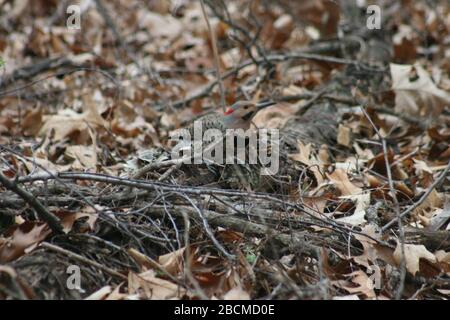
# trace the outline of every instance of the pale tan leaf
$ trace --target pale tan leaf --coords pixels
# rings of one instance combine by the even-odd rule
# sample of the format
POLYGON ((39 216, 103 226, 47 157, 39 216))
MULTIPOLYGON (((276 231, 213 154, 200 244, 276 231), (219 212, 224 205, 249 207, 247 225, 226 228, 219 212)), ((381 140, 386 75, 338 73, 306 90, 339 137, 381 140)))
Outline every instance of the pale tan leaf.
POLYGON ((372 267, 376 263, 377 259, 383 260, 387 263, 394 266, 396 263, 393 257, 393 251, 391 248, 383 246, 378 244, 375 240, 380 240, 381 237, 379 233, 377 233, 374 226, 369 224, 362 229, 361 233, 355 234, 355 238, 362 244, 363 248, 363 253, 359 256, 353 257, 353 260, 357 263, 366 267, 367 268, 372 267))
MULTIPOLYGON (((431 262, 436 262, 436 257, 432 253, 428 251, 424 245, 405 244, 405 255, 406 269, 414 276, 419 270, 419 263, 420 259, 425 259, 431 262)), ((402 257, 401 251, 401 247, 400 243, 398 243, 393 255, 396 262, 400 265, 402 257)))
POLYGON ((0 238, 0 263, 5 263, 16 259, 24 254, 28 248, 29 250, 45 239, 51 232, 51 231, 46 223, 31 222, 27 221, 17 227, 13 227, 10 231, 11 234, 6 238, 0 238))
POLYGON ((337 140, 338 144, 350 147, 352 143, 352 133, 351 128, 345 126, 341 124, 340 123, 338 129, 337 140))
POLYGON ((362 189, 358 187, 351 183, 346 172, 344 170, 340 169, 336 169, 332 174, 327 174, 327 175, 331 182, 333 182, 341 192, 343 196, 354 195, 360 194, 362 191, 362 189))
POLYGON ((150 32, 153 37, 163 37, 170 40, 175 38, 179 36, 183 30, 183 27, 179 20, 174 18, 170 15, 162 15, 154 12, 146 11, 138 11, 139 26, 142 28, 146 28, 150 32))
POLYGON ((185 247, 182 248, 177 250, 161 256, 158 258, 159 262, 163 267, 169 274, 176 275, 183 270, 183 266, 185 247))
POLYGON ((390 67, 392 79, 392 88, 396 94, 395 103, 397 112, 405 112, 412 115, 429 114, 438 115, 444 106, 450 104, 450 93, 439 88, 435 85, 430 76, 424 68, 418 64, 412 65, 405 65, 391 64, 390 67))
POLYGON ((351 294, 362 294, 366 295, 368 299, 376 297, 374 290, 374 283, 363 271, 359 270, 354 272, 347 275, 345 275, 351 277, 351 280, 340 280, 332 281, 332 284, 337 287, 345 290, 351 294))
POLYGON ((365 216, 367 207, 370 205, 370 194, 369 192, 357 195, 344 196, 339 198, 345 199, 349 199, 356 202, 356 207, 354 212, 352 215, 337 219, 337 220, 341 222, 350 224, 355 226, 360 225, 366 222, 365 216))
POLYGON ((414 168, 420 172, 423 171, 428 173, 433 174, 433 172, 431 168, 425 162, 421 160, 413 159, 414 163, 414 168))
POLYGON ((322 174, 320 170, 323 166, 323 163, 314 156, 311 149, 312 145, 310 144, 305 145, 299 141, 297 146, 299 150, 298 153, 290 154, 289 157, 294 160, 302 163, 308 166, 313 173, 316 179, 317 184, 319 185, 323 182, 323 178, 322 174))
POLYGON ((128 286, 129 294, 140 293, 141 298, 146 299, 156 300, 177 299, 181 298, 187 291, 178 285, 171 282, 163 279, 157 278, 154 270, 149 270, 140 274, 136 274, 132 272, 129 273, 128 282, 128 286))

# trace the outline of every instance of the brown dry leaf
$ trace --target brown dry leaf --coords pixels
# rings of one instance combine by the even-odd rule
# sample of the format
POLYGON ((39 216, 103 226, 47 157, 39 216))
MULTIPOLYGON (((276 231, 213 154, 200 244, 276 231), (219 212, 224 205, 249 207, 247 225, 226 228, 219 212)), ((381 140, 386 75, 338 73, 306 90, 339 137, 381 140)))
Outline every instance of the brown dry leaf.
MULTIPOLYGON (((400 196, 406 197, 409 199, 413 198, 414 196, 414 192, 402 181, 398 181, 400 182, 394 183, 394 188, 398 191, 400 196)), ((405 179, 406 181, 406 178, 405 179)))
POLYGON ((433 172, 431 168, 425 162, 421 160, 413 159, 414 163, 414 167, 419 173, 424 172, 426 172, 430 174, 433 174, 433 172))
POLYGON ((446 275, 450 275, 450 252, 446 252, 443 250, 437 250, 439 251, 435 252, 435 256, 442 269, 448 274, 446 275))
POLYGON ((41 157, 41 154, 37 154, 33 157, 17 157, 25 166, 28 172, 38 173, 39 172, 44 172, 44 171, 41 167, 51 172, 61 172, 66 171, 70 169, 70 165, 56 165, 47 159, 41 157))
POLYGON ((130 272, 128 278, 128 288, 129 294, 139 294, 140 297, 144 299, 159 300, 175 299, 179 299, 186 294, 186 290, 171 282, 156 277, 156 274, 154 270, 149 270, 142 273, 138 274, 130 272))
POLYGON ((59 217, 65 233, 67 233, 71 231, 74 224, 78 219, 84 218, 88 217, 86 223, 88 224, 90 231, 94 230, 96 220, 97 222, 98 214, 90 207, 86 207, 77 212, 69 212, 65 211, 55 212, 55 215, 59 217))
POLYGON ((323 163, 319 160, 318 160, 316 156, 311 153, 311 144, 304 145, 303 143, 299 141, 298 146, 299 152, 295 154, 290 154, 289 157, 294 160, 302 163, 308 166, 313 173, 316 179, 317 184, 320 185, 323 181, 323 176, 320 169, 323 169, 323 163))
POLYGON ((224 243, 231 243, 235 244, 244 240, 244 238, 243 234, 229 229, 226 229, 218 228, 217 233, 217 239, 224 243))
POLYGON ((233 48, 221 54, 220 59, 226 69, 232 68, 234 66, 239 62, 241 56, 239 48, 233 48))
POLYGON ((354 212, 352 215, 337 219, 337 220, 341 222, 350 224, 355 226, 360 225, 366 222, 365 216, 366 210, 370 204, 370 194, 371 193, 367 192, 362 194, 357 195, 343 196, 339 198, 344 199, 349 199, 356 202, 356 207, 354 212))
POLYGON ((95 169, 97 162, 97 154, 94 146, 84 146, 76 145, 74 146, 68 146, 66 149, 65 155, 75 160, 71 166, 73 169, 85 170, 83 169, 95 169))
MULTIPOLYGON (((98 213, 92 207, 88 206, 86 206, 76 213, 75 220, 76 220, 87 217, 86 223, 87 223, 92 231, 95 229, 95 224, 98 218, 98 213)), ((97 210, 98 209, 102 208, 99 206, 97 206, 97 210)))
POLYGON ((138 12, 138 18, 140 28, 146 28, 150 32, 153 37, 160 38, 164 38, 170 40, 172 40, 179 36, 183 30, 181 22, 170 15, 163 15, 153 12, 143 10, 138 12))
POLYGON ((412 65, 405 65, 391 64, 390 67, 392 79, 392 90, 396 92, 395 103, 395 110, 400 113, 404 112, 413 115, 439 115, 445 105, 450 104, 450 93, 447 92, 437 87, 426 70, 418 64, 412 65))
POLYGON ((163 267, 169 274, 176 275, 180 273, 183 269, 184 257, 185 248, 181 248, 173 252, 160 256, 158 260, 159 262, 163 267))
POLYGON ((393 252, 390 248, 379 245, 376 241, 370 238, 380 240, 380 235, 376 231, 373 225, 368 224, 362 229, 361 234, 355 234, 355 238, 360 242, 363 247, 363 255, 352 257, 355 262, 368 268, 373 266, 377 259, 382 259, 387 263, 394 266, 396 263, 393 258, 393 252), (366 237, 363 234, 370 236, 371 238, 366 237))
POLYGON ((36 135, 39 131, 42 125, 42 109, 40 108, 36 108, 32 110, 31 110, 26 114, 21 123, 24 134, 32 136, 36 135))
POLYGON ((54 139, 58 141, 64 139, 70 134, 75 131, 82 131, 87 130, 87 126, 85 121, 86 117, 87 119, 86 114, 79 114, 74 111, 69 109, 64 109, 66 110, 61 110, 58 114, 50 116, 43 116, 44 124, 40 131, 40 135, 50 135, 50 133, 54 133, 54 139))
POLYGON ((337 140, 338 144, 348 147, 351 147, 352 141, 352 133, 351 128, 348 127, 341 124, 340 123, 338 129, 337 140))
POLYGON ((15 226, 6 232, 7 238, 0 238, 0 263, 6 263, 14 260, 22 256, 25 252, 34 248, 37 244, 45 239, 51 232, 51 231, 46 223, 31 222, 27 221, 18 226, 15 226))
POLYGON ((273 129, 282 128, 287 121, 295 114, 296 108, 294 105, 283 103, 278 104, 264 109, 257 113, 253 119, 253 123, 259 128, 266 128, 268 129, 275 128, 273 129))
MULTIPOLYGON (((445 142, 450 141, 450 135, 449 133, 441 132, 439 131, 437 127, 432 127, 427 130, 428 135, 434 140, 438 142, 445 142)), ((448 132, 448 130, 446 131, 448 132)))
MULTIPOLYGON (((431 262, 436 262, 436 257, 432 253, 428 251, 424 245, 405 244, 405 255, 406 269, 414 276, 419 270, 419 262, 421 258, 425 259, 431 262)), ((401 247, 400 243, 397 243, 397 246, 394 252, 393 256, 397 264, 400 264, 402 256, 401 251, 401 247)))
POLYGON ((351 294, 363 294, 369 299, 375 298, 376 295, 373 289, 375 284, 373 282, 363 271, 359 270, 346 275, 346 276, 351 277, 351 280, 340 280, 332 281, 332 284, 339 288, 341 288, 345 290, 351 294))
POLYGON ((72 227, 76 219, 75 218, 75 214, 74 212, 59 211, 54 213, 60 220, 60 222, 63 227, 63 232, 68 233, 72 230, 72 227))
POLYGON ((97 155, 95 148, 95 146, 71 145, 66 148, 65 155, 75 160, 72 164, 71 167, 74 169, 82 170, 87 169, 95 169, 98 162, 97 155))
POLYGON ((417 54, 416 46, 417 46, 414 40, 413 35, 415 34, 411 26, 403 24, 398 26, 398 31, 393 37, 394 51, 394 55, 398 61, 407 61, 411 60, 415 58, 417 54))
POLYGON ((362 189, 358 187, 351 183, 346 172, 344 170, 340 169, 336 169, 332 174, 327 174, 328 179, 329 178, 331 182, 333 182, 341 192, 342 195, 345 196, 353 195, 357 195, 362 193, 362 189))
MULTIPOLYGON (((83 133, 86 140, 90 137, 88 130, 91 128, 105 127, 106 123, 100 114, 95 102, 85 98, 84 104, 85 110, 82 114, 76 112, 71 109, 65 109, 60 111, 55 115, 47 116, 43 116, 44 125, 42 127, 39 133, 41 135, 49 135, 53 133, 54 140, 59 141, 67 137, 74 132, 83 133)), ((79 145, 84 143, 87 141, 79 141, 79 145)))
POLYGON ((166 14, 170 13, 171 6, 173 5, 171 0, 154 0, 152 1, 150 1, 148 5, 151 10, 151 11, 156 12, 160 14, 166 14))
POLYGON ((278 17, 273 23, 273 25, 267 24, 266 30, 268 39, 266 40, 270 48, 277 50, 281 49, 290 37, 292 31, 294 27, 293 19, 291 15, 287 14, 283 14, 278 17))
POLYGON ((124 283, 120 283, 106 298, 106 300, 121 300, 134 298, 126 294, 122 293, 120 293, 120 290, 124 283))
POLYGON ((329 0, 306 1, 294 2, 287 0, 282 0, 281 3, 289 8, 295 16, 308 26, 311 27, 311 25, 318 29, 323 37, 329 37, 335 35, 337 30, 341 10, 336 2, 329 0), (296 7, 291 5, 297 3, 296 7))
POLYGON ((420 216, 424 210, 431 208, 434 209, 443 207, 443 196, 434 189, 433 189, 428 196, 413 212, 418 215, 420 216))
POLYGON ((149 123, 141 116, 137 116, 131 121, 125 118, 121 117, 117 117, 113 120, 112 125, 112 132, 121 136, 129 138, 135 138, 145 130, 148 132, 155 133, 154 127, 149 123))

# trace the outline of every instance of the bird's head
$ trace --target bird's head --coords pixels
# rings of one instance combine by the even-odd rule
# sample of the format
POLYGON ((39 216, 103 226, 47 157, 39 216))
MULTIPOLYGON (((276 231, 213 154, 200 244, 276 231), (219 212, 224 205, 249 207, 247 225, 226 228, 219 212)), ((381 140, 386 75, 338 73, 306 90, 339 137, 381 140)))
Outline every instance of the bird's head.
POLYGON ((237 129, 238 128, 247 129, 250 127, 251 121, 258 111, 264 108, 276 104, 272 101, 264 101, 259 103, 255 103, 251 101, 247 101, 243 100, 235 103, 230 107, 226 110, 224 115, 227 128, 237 129))

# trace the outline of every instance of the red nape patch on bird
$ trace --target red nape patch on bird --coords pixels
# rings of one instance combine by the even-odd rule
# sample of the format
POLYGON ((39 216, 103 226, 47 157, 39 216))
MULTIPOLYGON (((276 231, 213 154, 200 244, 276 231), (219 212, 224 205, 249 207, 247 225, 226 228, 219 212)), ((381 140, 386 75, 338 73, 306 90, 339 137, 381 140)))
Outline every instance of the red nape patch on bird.
POLYGON ((224 114, 227 115, 228 115, 234 112, 235 111, 231 108, 227 108, 224 114))

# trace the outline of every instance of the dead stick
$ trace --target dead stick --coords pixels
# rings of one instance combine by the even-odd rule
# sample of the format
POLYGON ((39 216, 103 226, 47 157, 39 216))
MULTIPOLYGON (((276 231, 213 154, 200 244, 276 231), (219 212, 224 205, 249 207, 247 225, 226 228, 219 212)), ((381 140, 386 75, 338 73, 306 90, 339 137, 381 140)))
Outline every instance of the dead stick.
POLYGON ((30 206, 34 208, 40 218, 46 222, 54 233, 62 233, 63 228, 58 217, 49 212, 32 194, 26 191, 20 187, 15 183, 11 181, 7 178, 0 172, 0 181, 6 189, 10 190, 18 195, 26 201, 30 206))

